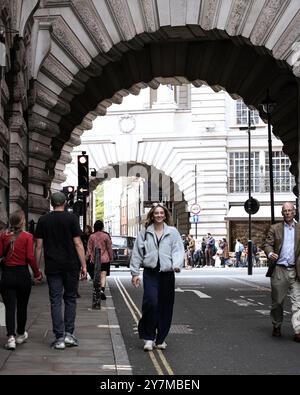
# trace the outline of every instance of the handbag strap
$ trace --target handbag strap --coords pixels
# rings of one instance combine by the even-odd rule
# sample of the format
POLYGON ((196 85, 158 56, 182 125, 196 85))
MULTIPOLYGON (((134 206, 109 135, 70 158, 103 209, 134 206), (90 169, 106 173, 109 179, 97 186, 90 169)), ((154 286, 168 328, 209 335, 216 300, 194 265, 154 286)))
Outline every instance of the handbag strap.
POLYGON ((18 236, 19 235, 13 235, 13 236, 9 242, 9 243, 6 247, 2 256, 1 255, 2 261, 6 258, 6 257, 10 249, 18 236))

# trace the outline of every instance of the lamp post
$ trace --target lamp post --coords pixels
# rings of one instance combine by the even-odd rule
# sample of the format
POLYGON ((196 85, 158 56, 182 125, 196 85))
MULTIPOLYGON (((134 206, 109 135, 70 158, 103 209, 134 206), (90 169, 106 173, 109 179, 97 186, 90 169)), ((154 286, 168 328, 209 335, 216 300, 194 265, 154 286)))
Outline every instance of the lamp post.
POLYGON ((269 91, 267 92, 267 96, 266 98, 261 105, 263 109, 267 116, 268 130, 268 145, 269 167, 270 189, 270 193, 271 215, 271 224, 275 224, 274 203, 274 193, 273 172, 273 166, 272 147, 272 143, 271 122, 271 114, 273 111, 276 105, 276 103, 271 100, 269 95, 269 91))
MULTIPOLYGON (((252 183, 251 160, 251 130, 255 130, 256 128, 255 126, 251 126, 251 112, 249 108, 248 109, 248 126, 246 127, 240 127, 240 130, 247 130, 248 134, 248 189, 249 197, 248 204, 251 205, 252 199, 251 192, 252 194, 252 183)), ((252 269, 253 265, 252 256, 253 249, 252 234, 252 213, 251 209, 247 211, 249 216, 248 223, 248 248, 247 246, 248 252, 248 275, 252 275, 252 269)))
MULTIPOLYGON (((195 164, 195 170, 194 168, 195 176, 194 184, 195 190, 195 204, 197 204, 197 182, 198 184, 197 177, 197 164, 195 164)), ((197 222, 195 222, 195 239, 197 239, 198 235, 197 222)))
POLYGON ((136 178, 138 182, 138 229, 140 232, 141 228, 141 188, 140 184, 141 178, 140 173, 137 173, 136 176, 136 178))

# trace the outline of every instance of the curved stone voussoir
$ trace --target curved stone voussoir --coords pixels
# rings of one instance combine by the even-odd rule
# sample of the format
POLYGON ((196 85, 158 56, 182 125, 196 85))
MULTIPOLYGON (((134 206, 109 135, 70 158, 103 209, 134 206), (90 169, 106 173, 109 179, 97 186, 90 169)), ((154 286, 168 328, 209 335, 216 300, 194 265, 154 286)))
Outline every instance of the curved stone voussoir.
POLYGON ((70 153, 65 151, 61 151, 60 157, 59 158, 59 162, 64 165, 72 162, 72 157, 70 153))
POLYGON ((44 214, 48 212, 50 208, 50 204, 48 200, 42 196, 30 194, 29 193, 28 200, 29 209, 31 213, 40 214, 44 214))
POLYGON ((57 114, 61 116, 66 114, 70 111, 70 107, 69 103, 64 100, 51 91, 47 88, 46 87, 39 84, 39 86, 37 90, 37 95, 36 100, 38 104, 47 109, 52 111, 57 114))
POLYGON ((51 20, 53 29, 51 35, 57 43, 77 66, 79 69, 86 68, 90 65, 91 61, 91 56, 83 46, 76 34, 66 23, 62 17, 59 16, 51 20))
POLYGON ((51 146, 47 146, 41 143, 39 143, 36 141, 30 140, 29 145, 29 151, 30 157, 44 161, 46 161, 51 158, 52 154, 51 146))
POLYGON ((27 193, 23 185, 16 179, 11 179, 10 182, 10 201, 19 204, 17 205, 22 205, 25 201, 27 197, 27 193))
POLYGON ((5 123, 0 116, 0 145, 2 146, 6 146, 9 140, 9 132, 7 127, 5 123))
POLYGON ((104 52, 108 52, 112 46, 112 41, 102 20, 100 16, 95 8, 93 4, 90 0, 72 0, 72 6, 74 11, 84 27, 87 31, 93 43, 99 50, 104 52))
POLYGON ((24 151, 20 146, 19 144, 11 144, 10 147, 10 165, 17 168, 21 171, 23 171, 25 169, 26 165, 26 155, 24 151))
POLYGON ((7 186, 8 186, 8 170, 4 163, 0 161, 0 187, 7 186))
POLYGON ((35 184, 42 185, 44 185, 50 182, 50 178, 46 171, 45 170, 30 166, 28 171, 30 179, 31 182, 35 184))
POLYGON ((31 117, 30 115, 29 122, 29 128, 31 132, 35 132, 45 136, 52 137, 58 135, 60 131, 58 125, 54 122, 49 119, 44 117, 39 114, 35 113, 33 113, 31 117))

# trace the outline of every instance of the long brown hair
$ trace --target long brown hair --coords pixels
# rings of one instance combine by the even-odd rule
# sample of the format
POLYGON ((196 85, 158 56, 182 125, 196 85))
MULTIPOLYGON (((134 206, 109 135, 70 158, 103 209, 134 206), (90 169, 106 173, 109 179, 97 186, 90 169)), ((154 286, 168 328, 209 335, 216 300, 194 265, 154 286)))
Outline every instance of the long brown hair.
POLYGON ((10 226, 10 230, 16 235, 21 232, 22 232, 24 224, 25 214, 23 210, 17 210, 11 214, 9 218, 10 226))
POLYGON ((168 209, 161 204, 160 203, 156 203, 158 204, 153 205, 149 212, 148 211, 147 217, 145 223, 145 227, 147 228, 152 224, 154 223, 154 212, 157 207, 161 207, 164 210, 165 216, 164 222, 168 225, 172 225, 171 214, 168 209))

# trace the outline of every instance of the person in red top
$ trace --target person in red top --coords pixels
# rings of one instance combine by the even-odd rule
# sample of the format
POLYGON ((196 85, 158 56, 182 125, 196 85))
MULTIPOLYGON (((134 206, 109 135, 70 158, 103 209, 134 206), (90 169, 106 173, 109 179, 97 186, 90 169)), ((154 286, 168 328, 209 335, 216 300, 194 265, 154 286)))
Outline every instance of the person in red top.
POLYGON ((1 233, 0 238, 0 256, 6 255, 2 266, 3 272, 1 282, 1 292, 5 308, 5 317, 8 340, 4 347, 9 350, 14 350, 17 344, 22 344, 27 340, 28 334, 25 330, 27 319, 27 308, 31 291, 32 283, 28 265, 31 267, 35 280, 40 282, 42 275, 38 267, 34 256, 33 237, 30 233, 23 231, 25 224, 25 215, 22 210, 18 210, 10 215, 10 229, 1 233), (16 309, 17 311, 17 335, 16 337, 15 323, 16 309))
POLYGON ((97 220, 94 225, 94 233, 90 236, 88 240, 87 253, 87 259, 90 259, 92 265, 95 261, 94 252, 96 247, 100 248, 101 252, 101 300, 106 300, 106 296, 104 292, 106 284, 106 276, 110 276, 110 262, 112 261, 113 255, 112 246, 112 242, 110 236, 107 232, 103 231, 104 226, 103 221, 97 220))

